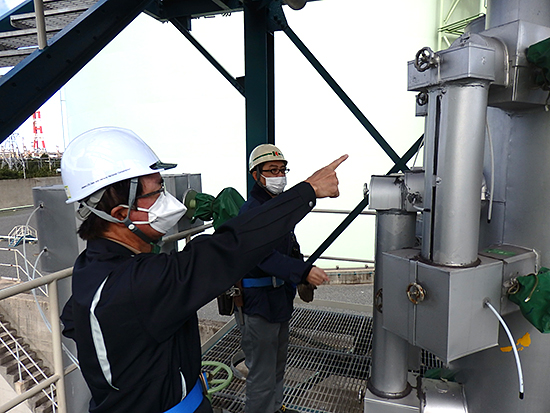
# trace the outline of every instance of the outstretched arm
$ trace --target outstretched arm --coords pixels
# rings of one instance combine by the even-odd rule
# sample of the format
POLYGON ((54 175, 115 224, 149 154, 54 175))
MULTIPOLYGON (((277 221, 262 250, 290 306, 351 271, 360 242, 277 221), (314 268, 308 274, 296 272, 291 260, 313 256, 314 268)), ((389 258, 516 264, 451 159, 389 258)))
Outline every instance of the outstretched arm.
POLYGON ((335 169, 349 157, 345 154, 330 164, 319 170, 307 179, 305 181, 313 187, 317 198, 332 197, 330 198, 339 197, 338 182, 335 169))

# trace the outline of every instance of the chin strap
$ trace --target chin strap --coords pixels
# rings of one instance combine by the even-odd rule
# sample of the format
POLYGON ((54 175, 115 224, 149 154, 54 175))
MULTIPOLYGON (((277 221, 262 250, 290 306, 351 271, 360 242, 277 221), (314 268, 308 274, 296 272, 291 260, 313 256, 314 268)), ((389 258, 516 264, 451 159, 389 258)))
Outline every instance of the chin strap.
POLYGON ((138 182, 138 178, 131 178, 130 185, 128 205, 128 212, 125 218, 122 222, 128 229, 139 237, 144 241, 151 244, 154 244, 154 241, 144 234, 130 219, 130 212, 136 198, 138 182))
POLYGON ((95 207, 99 201, 105 190, 103 189, 95 193, 90 198, 94 202, 93 206, 89 205, 85 202, 81 202, 79 210, 77 212, 80 217, 87 217, 90 213, 80 212, 82 208, 86 209, 103 219, 110 222, 124 224, 127 228, 141 239, 152 246, 152 252, 156 253, 160 252, 160 245, 142 232, 129 218, 131 209, 135 201, 136 197, 138 182, 138 177, 131 178, 128 203, 128 212, 124 220, 117 219, 103 211, 95 209, 95 207))

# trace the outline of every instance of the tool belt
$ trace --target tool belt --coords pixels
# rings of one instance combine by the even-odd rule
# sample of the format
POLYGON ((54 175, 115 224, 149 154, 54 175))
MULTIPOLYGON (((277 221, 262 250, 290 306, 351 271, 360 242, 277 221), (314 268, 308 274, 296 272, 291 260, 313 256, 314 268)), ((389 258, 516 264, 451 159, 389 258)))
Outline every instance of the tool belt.
POLYGON ((243 307, 242 289, 242 285, 240 281, 239 282, 226 291, 222 294, 217 297, 218 309, 220 315, 232 315, 235 309, 235 306, 239 307, 243 307))

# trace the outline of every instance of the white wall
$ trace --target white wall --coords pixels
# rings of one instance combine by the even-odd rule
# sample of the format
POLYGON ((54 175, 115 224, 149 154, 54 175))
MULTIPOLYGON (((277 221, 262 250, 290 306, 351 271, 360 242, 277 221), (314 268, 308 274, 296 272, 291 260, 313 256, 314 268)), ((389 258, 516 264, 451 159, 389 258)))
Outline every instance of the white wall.
MULTIPOLYGON (((179 163, 178 172, 202 173, 204 192, 215 195, 225 187, 234 186, 244 197, 246 189, 245 118, 244 99, 171 24, 163 24, 143 14, 66 85, 68 132, 70 139, 91 128, 106 125, 124 126, 134 130, 150 144, 162 160, 179 163)), ((289 25, 391 145, 401 156, 423 132, 423 120, 414 116, 414 92, 407 92, 407 64, 421 47, 435 45, 436 0, 417 2, 398 0, 391 3, 391 11, 386 3, 361 0, 325 0, 308 3, 300 12, 284 7, 289 25)), ((289 160, 289 184, 297 183, 345 152, 351 156, 338 170, 341 184, 341 198, 320 201, 317 207, 351 210, 361 201, 363 184, 374 174, 384 174, 394 165, 387 156, 284 34, 280 32, 275 35, 276 55, 276 143, 289 160)), ((235 12, 232 16, 193 20, 192 33, 233 76, 244 76, 243 15, 235 12)), ((372 258, 374 218, 360 217, 325 254, 334 256, 372 258)), ((304 253, 310 254, 345 217, 311 213, 296 229, 304 253)))

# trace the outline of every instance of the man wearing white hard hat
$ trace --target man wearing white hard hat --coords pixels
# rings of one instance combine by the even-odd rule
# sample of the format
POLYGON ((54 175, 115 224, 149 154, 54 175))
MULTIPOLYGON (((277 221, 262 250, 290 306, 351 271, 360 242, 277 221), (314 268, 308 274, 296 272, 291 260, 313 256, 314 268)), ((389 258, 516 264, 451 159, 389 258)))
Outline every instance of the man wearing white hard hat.
POLYGON ((62 157, 61 171, 69 202, 79 202, 78 217, 83 220, 78 232, 88 245, 75 262, 72 280, 72 296, 63 311, 64 334, 76 341, 81 370, 92 395, 88 409, 93 413, 175 413, 184 412, 211 413, 213 408, 204 396, 200 378, 201 361, 199 332, 196 311, 226 290, 270 253, 276 243, 314 207, 315 198, 339 196, 335 169, 348 156, 343 156, 271 202, 227 222, 213 234, 197 236, 180 252, 158 253, 157 242, 185 214, 186 206, 164 191, 161 172, 176 165, 162 163, 150 148, 132 131, 120 128, 107 127, 90 130, 71 141, 62 157))
MULTIPOLYGON (((242 280, 243 317, 237 317, 242 337, 241 344, 245 357, 245 363, 248 369, 246 393, 245 413, 296 413, 298 412, 283 405, 283 388, 289 337, 289 321, 292 314, 297 284, 308 284, 317 286, 329 280, 324 271, 305 262, 292 228, 275 246, 271 254, 244 276, 242 280)), ((282 196, 286 183, 287 161, 279 148, 271 144, 261 144, 252 151, 249 158, 249 171, 253 176, 255 183, 246 202, 241 208, 241 213, 246 213, 264 205, 274 198, 282 196)))

